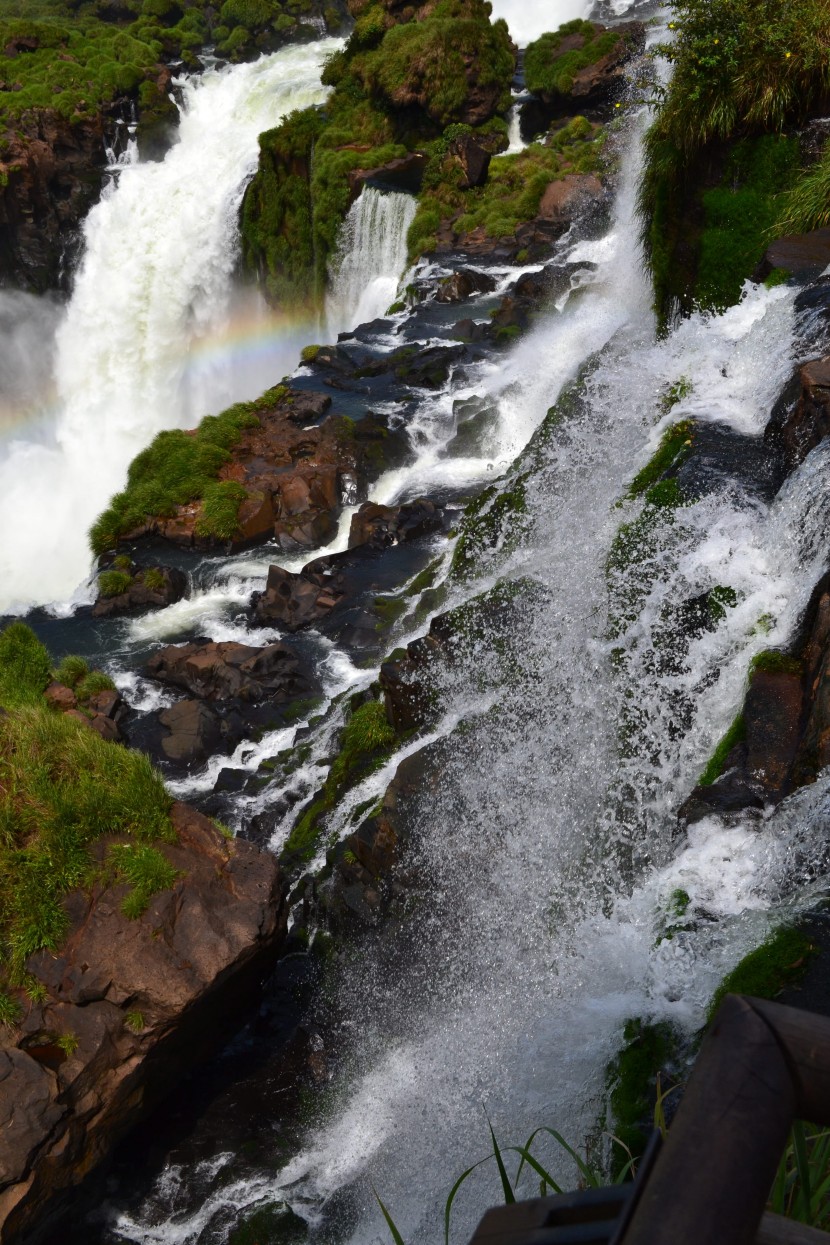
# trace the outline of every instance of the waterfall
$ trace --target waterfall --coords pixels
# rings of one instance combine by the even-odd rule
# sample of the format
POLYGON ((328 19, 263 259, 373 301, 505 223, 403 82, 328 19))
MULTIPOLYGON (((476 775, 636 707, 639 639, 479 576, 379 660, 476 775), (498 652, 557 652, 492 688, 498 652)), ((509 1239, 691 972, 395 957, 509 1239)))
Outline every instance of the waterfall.
POLYGON ((407 233, 416 211, 416 201, 413 195, 365 186, 341 226, 336 254, 331 265, 330 288, 326 302, 326 316, 329 334, 332 338, 341 331, 384 315, 395 299, 399 281, 406 267, 407 255, 407 233))
MULTIPOLYGON (((629 1017, 666 1020, 690 1031, 700 1025, 716 982, 765 934, 776 906, 803 904, 805 879, 826 866, 830 799, 826 777, 785 802, 765 821, 705 819, 679 838, 675 812, 740 706, 749 661, 762 648, 787 642, 820 570, 827 503, 826 448, 815 451, 770 506, 730 482, 666 519, 635 617, 612 638, 608 561, 617 531, 633 512, 616 505, 656 447, 664 424, 689 416, 758 437, 791 370, 796 347, 792 289, 748 287, 743 301, 720 316, 692 316, 663 341, 656 338, 636 237, 634 194, 640 158, 636 141, 627 157, 613 225, 604 239, 578 244, 562 257, 597 264, 591 283, 559 313, 548 315, 477 382, 500 407, 497 460, 507 462, 524 446, 568 381, 586 366, 585 400, 547 445, 542 467, 527 484, 528 535, 500 564, 481 560, 479 590, 497 575, 533 581, 540 593, 521 604, 516 664, 505 682, 501 654, 473 635, 441 680, 446 742, 435 785, 424 796, 413 872, 430 882, 400 931, 380 936, 366 953, 336 962, 342 1031, 354 1035, 325 1115, 284 1169, 232 1180, 226 1154, 193 1170, 200 1197, 172 1212, 162 1181, 184 1182, 183 1169, 168 1169, 143 1214, 119 1214, 117 1238, 138 1242, 220 1242, 230 1213, 285 1197, 311 1225, 311 1240, 388 1240, 372 1189, 378 1190, 408 1243, 433 1243, 441 1234, 443 1204, 456 1175, 489 1152, 488 1115, 502 1144, 520 1144, 541 1124, 558 1129, 577 1146, 601 1126, 605 1070, 629 1017), (738 602, 716 629, 691 639, 682 661, 662 662, 660 626, 670 608, 718 586, 731 586, 738 602), (661 941, 661 915, 679 887, 702 917, 687 931, 661 941), (689 377, 687 394, 666 418, 659 398, 682 377, 689 377), (642 748, 620 747, 635 705, 642 748)), ((455 1205, 453 1241, 465 1240, 483 1209, 499 1200, 498 1180, 484 1167, 465 1186, 455 1205)), ((443 476, 440 455, 425 455, 409 478, 425 491, 443 476)), ((570 1188, 578 1179, 553 1146, 539 1157, 570 1188)), ((352 796, 379 799, 388 769, 352 796)), ((398 473, 376 493, 391 501, 403 481, 398 473)), ((327 829, 347 832, 348 808, 327 829)))
POLYGON ((16 534, 0 548, 0 610, 67 599, 87 576, 91 562, 85 536, 89 525, 123 483, 129 462, 161 429, 192 426, 202 415, 261 392, 294 362, 302 335, 281 333, 257 299, 240 295, 234 290, 238 211, 245 184, 257 164, 258 137, 289 111, 322 101, 326 93, 320 82, 321 64, 340 42, 330 39, 284 49, 257 62, 210 71, 182 83, 183 103, 178 141, 161 163, 124 164, 84 223, 85 254, 56 341, 56 395, 53 409, 17 421, 15 439, 0 443, 0 529, 16 534))

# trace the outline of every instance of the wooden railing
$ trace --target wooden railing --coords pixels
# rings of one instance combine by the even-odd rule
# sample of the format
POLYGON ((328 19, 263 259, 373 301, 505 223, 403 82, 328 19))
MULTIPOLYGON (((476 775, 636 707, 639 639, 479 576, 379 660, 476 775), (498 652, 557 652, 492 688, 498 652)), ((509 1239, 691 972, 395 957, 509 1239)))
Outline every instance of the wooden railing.
POLYGON ((635 1183, 516 1203, 486 1212, 470 1245, 830 1245, 830 1234, 763 1211, 794 1119, 830 1126, 830 1019, 758 999, 728 994, 707 1034, 666 1141, 660 1146, 658 1134, 641 1163, 635 1183))

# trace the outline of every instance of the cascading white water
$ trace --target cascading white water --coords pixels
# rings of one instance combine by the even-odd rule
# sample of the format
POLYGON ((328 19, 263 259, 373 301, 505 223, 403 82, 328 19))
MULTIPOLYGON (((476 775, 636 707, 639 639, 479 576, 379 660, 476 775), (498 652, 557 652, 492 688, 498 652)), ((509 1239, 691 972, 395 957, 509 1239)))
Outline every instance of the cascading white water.
POLYGON ((233 272, 237 254, 237 213, 246 181, 256 166, 259 136, 289 111, 322 101, 326 93, 319 80, 323 61, 340 43, 329 38, 310 45, 288 48, 257 62, 215 70, 185 82, 179 138, 163 162, 125 166, 84 223, 85 254, 57 341, 55 410, 28 436, 23 432, 0 448, 0 529, 15 536, 0 547, 0 610, 69 598, 90 568, 86 529, 124 481, 128 463, 161 428, 184 427, 240 398, 253 397, 275 381, 296 358, 300 334, 285 335, 257 299, 235 294, 233 272))
POLYGON ((388 191, 366 186, 350 209, 340 231, 336 255, 331 264, 330 288, 326 301, 326 316, 329 335, 334 338, 339 332, 384 315, 394 300, 407 260, 407 234, 418 206, 414 196, 401 192, 388 191))

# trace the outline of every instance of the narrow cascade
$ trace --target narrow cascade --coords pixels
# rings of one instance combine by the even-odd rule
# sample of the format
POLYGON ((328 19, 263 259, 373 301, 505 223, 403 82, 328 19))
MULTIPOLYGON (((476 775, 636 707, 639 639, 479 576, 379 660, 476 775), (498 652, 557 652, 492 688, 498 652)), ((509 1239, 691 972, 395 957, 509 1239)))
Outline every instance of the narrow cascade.
POLYGON ((341 228, 336 255, 331 266, 331 283, 326 302, 326 315, 329 335, 334 337, 341 331, 384 315, 394 301, 407 260, 407 234, 417 206, 414 196, 401 192, 385 191, 366 186, 351 208, 341 228))
POLYGON ((53 408, 8 421, 17 439, 0 442, 0 527, 16 535, 0 549, 0 611, 67 599, 87 576, 91 562, 86 537, 88 526, 123 482, 129 462, 161 429, 190 426, 206 413, 260 393, 295 360, 301 333, 267 315, 259 299, 238 294, 232 281, 237 252, 238 211, 245 184, 256 164, 259 136, 289 111, 323 101, 326 93, 320 82, 322 63, 340 42, 329 38, 306 46, 287 48, 258 62, 214 70, 184 82, 179 140, 162 163, 126 162, 84 224, 85 255, 57 337, 56 392, 53 408))

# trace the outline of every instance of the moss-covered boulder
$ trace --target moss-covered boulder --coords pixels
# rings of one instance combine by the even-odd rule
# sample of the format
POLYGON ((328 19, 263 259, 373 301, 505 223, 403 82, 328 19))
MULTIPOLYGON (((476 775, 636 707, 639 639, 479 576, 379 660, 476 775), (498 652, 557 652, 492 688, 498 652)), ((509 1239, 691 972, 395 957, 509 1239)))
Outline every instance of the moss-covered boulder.
POLYGON ((645 40, 645 26, 638 21, 608 28, 599 23, 576 19, 561 26, 557 31, 544 34, 527 47, 524 62, 526 88, 557 114, 603 110, 607 112, 623 85, 626 64, 635 52, 643 50, 645 40))

